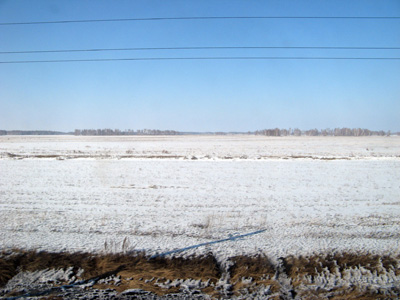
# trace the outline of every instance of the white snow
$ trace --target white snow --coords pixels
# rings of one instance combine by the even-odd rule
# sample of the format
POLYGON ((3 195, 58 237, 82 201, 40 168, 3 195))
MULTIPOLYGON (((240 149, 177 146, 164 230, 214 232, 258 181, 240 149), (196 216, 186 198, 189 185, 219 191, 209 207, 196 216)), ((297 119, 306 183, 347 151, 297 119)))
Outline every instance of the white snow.
POLYGON ((3 250, 12 247, 56 251, 118 251, 145 250, 150 253, 167 251, 262 229, 268 231, 239 240, 201 247, 188 253, 212 251, 218 255, 248 254, 262 252, 273 257, 336 250, 370 251, 380 253, 399 253, 400 245, 400 137, 370 137, 350 138, 328 137, 296 137, 272 138, 252 136, 85 137, 63 136, 2 136, 0 140, 0 246, 3 250), (324 161, 320 158, 338 158, 324 161))

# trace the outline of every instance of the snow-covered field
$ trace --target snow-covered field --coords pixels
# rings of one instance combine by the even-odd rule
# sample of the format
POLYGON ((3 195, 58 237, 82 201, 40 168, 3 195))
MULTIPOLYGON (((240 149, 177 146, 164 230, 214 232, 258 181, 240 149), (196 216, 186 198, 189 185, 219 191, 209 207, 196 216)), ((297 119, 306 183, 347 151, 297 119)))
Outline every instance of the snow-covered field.
POLYGON ((41 249, 55 251, 112 251, 145 250, 150 253, 167 251, 264 229, 262 233, 241 239, 198 248, 187 253, 211 251, 225 255, 264 253, 271 257, 320 252, 327 250, 364 250, 379 253, 400 253, 400 137, 270 137, 235 135, 231 136, 96 137, 54 136, 0 136, 0 244, 2 249, 11 248, 41 249))

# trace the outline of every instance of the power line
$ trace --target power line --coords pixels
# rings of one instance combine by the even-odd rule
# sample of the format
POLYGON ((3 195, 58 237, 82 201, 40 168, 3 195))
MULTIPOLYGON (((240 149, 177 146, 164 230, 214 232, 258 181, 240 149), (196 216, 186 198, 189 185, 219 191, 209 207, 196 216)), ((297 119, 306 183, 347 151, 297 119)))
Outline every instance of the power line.
POLYGON ((0 23, 1 26, 24 25, 56 24, 81 23, 109 22, 117 22, 140 21, 172 21, 177 20, 181 21, 190 20, 236 20, 251 19, 255 20, 260 19, 343 19, 366 20, 393 20, 400 19, 400 17, 380 16, 212 16, 208 17, 205 16, 201 17, 161 17, 139 18, 126 18, 104 19, 96 19, 74 20, 45 21, 21 22, 10 22, 0 23))
POLYGON ((341 47, 307 46, 209 46, 207 47, 149 47, 127 48, 105 48, 83 49, 72 49, 50 50, 39 50, 17 51, 0 51, 0 54, 25 54, 48 53, 59 53, 82 52, 93 52, 116 51, 134 51, 169 50, 217 50, 240 49, 308 49, 331 50, 399 50, 400 47, 341 47))
POLYGON ((400 57, 151 57, 149 58, 115 58, 93 59, 84 59, 50 60, 35 60, 13 61, 0 61, 0 64, 19 64, 42 63, 58 63, 81 62, 99 62, 122 61, 163 61, 186 60, 400 60, 400 57))

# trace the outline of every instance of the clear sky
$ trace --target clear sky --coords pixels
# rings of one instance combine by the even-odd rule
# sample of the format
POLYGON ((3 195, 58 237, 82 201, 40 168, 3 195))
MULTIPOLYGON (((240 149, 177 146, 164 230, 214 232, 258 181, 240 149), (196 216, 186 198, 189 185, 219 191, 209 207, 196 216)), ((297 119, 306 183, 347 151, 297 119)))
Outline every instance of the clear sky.
MULTIPOLYGON (((0 129, 72 131, 76 128, 153 129, 188 131, 250 131, 266 128, 312 128, 359 127, 375 130, 400 131, 400 60, 394 60, 212 60, 186 61, 135 61, 11 64, 0 64, 0 129)), ((11 51, 142 47, 237 46, 325 46, 400 47, 400 20, 328 19, 293 19, 233 20, 201 20, 120 22, 0 26, 0 51, 11 51)), ((0 23, 15 22, 126 18, 212 16, 400 16, 400 0, 378 0, 294 1, 203 0, 199 1, 95 0, 0 0, 0 23)), ((400 57, 400 50, 298 50, 290 49, 232 50, 170 50, 70 53, 24 54, 0 54, 0 61, 148 57, 264 56, 388 57, 400 57)))

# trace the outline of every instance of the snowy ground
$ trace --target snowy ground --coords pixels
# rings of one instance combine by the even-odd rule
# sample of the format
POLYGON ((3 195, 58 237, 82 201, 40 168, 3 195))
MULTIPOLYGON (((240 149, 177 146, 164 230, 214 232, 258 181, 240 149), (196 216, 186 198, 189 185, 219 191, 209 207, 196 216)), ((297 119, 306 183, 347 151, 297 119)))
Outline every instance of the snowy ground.
POLYGON ((273 138, 250 136, 107 137, 41 136, 2 136, 0 142, 0 248, 12 248, 41 249, 55 251, 120 251, 145 249, 150 252, 162 252, 263 229, 265 232, 242 239, 198 248, 189 253, 211 250, 222 255, 248 254, 262 252, 272 257, 336 250, 365 250, 380 253, 399 253, 400 245, 400 137, 370 137, 350 138, 328 137, 301 137, 273 138))

